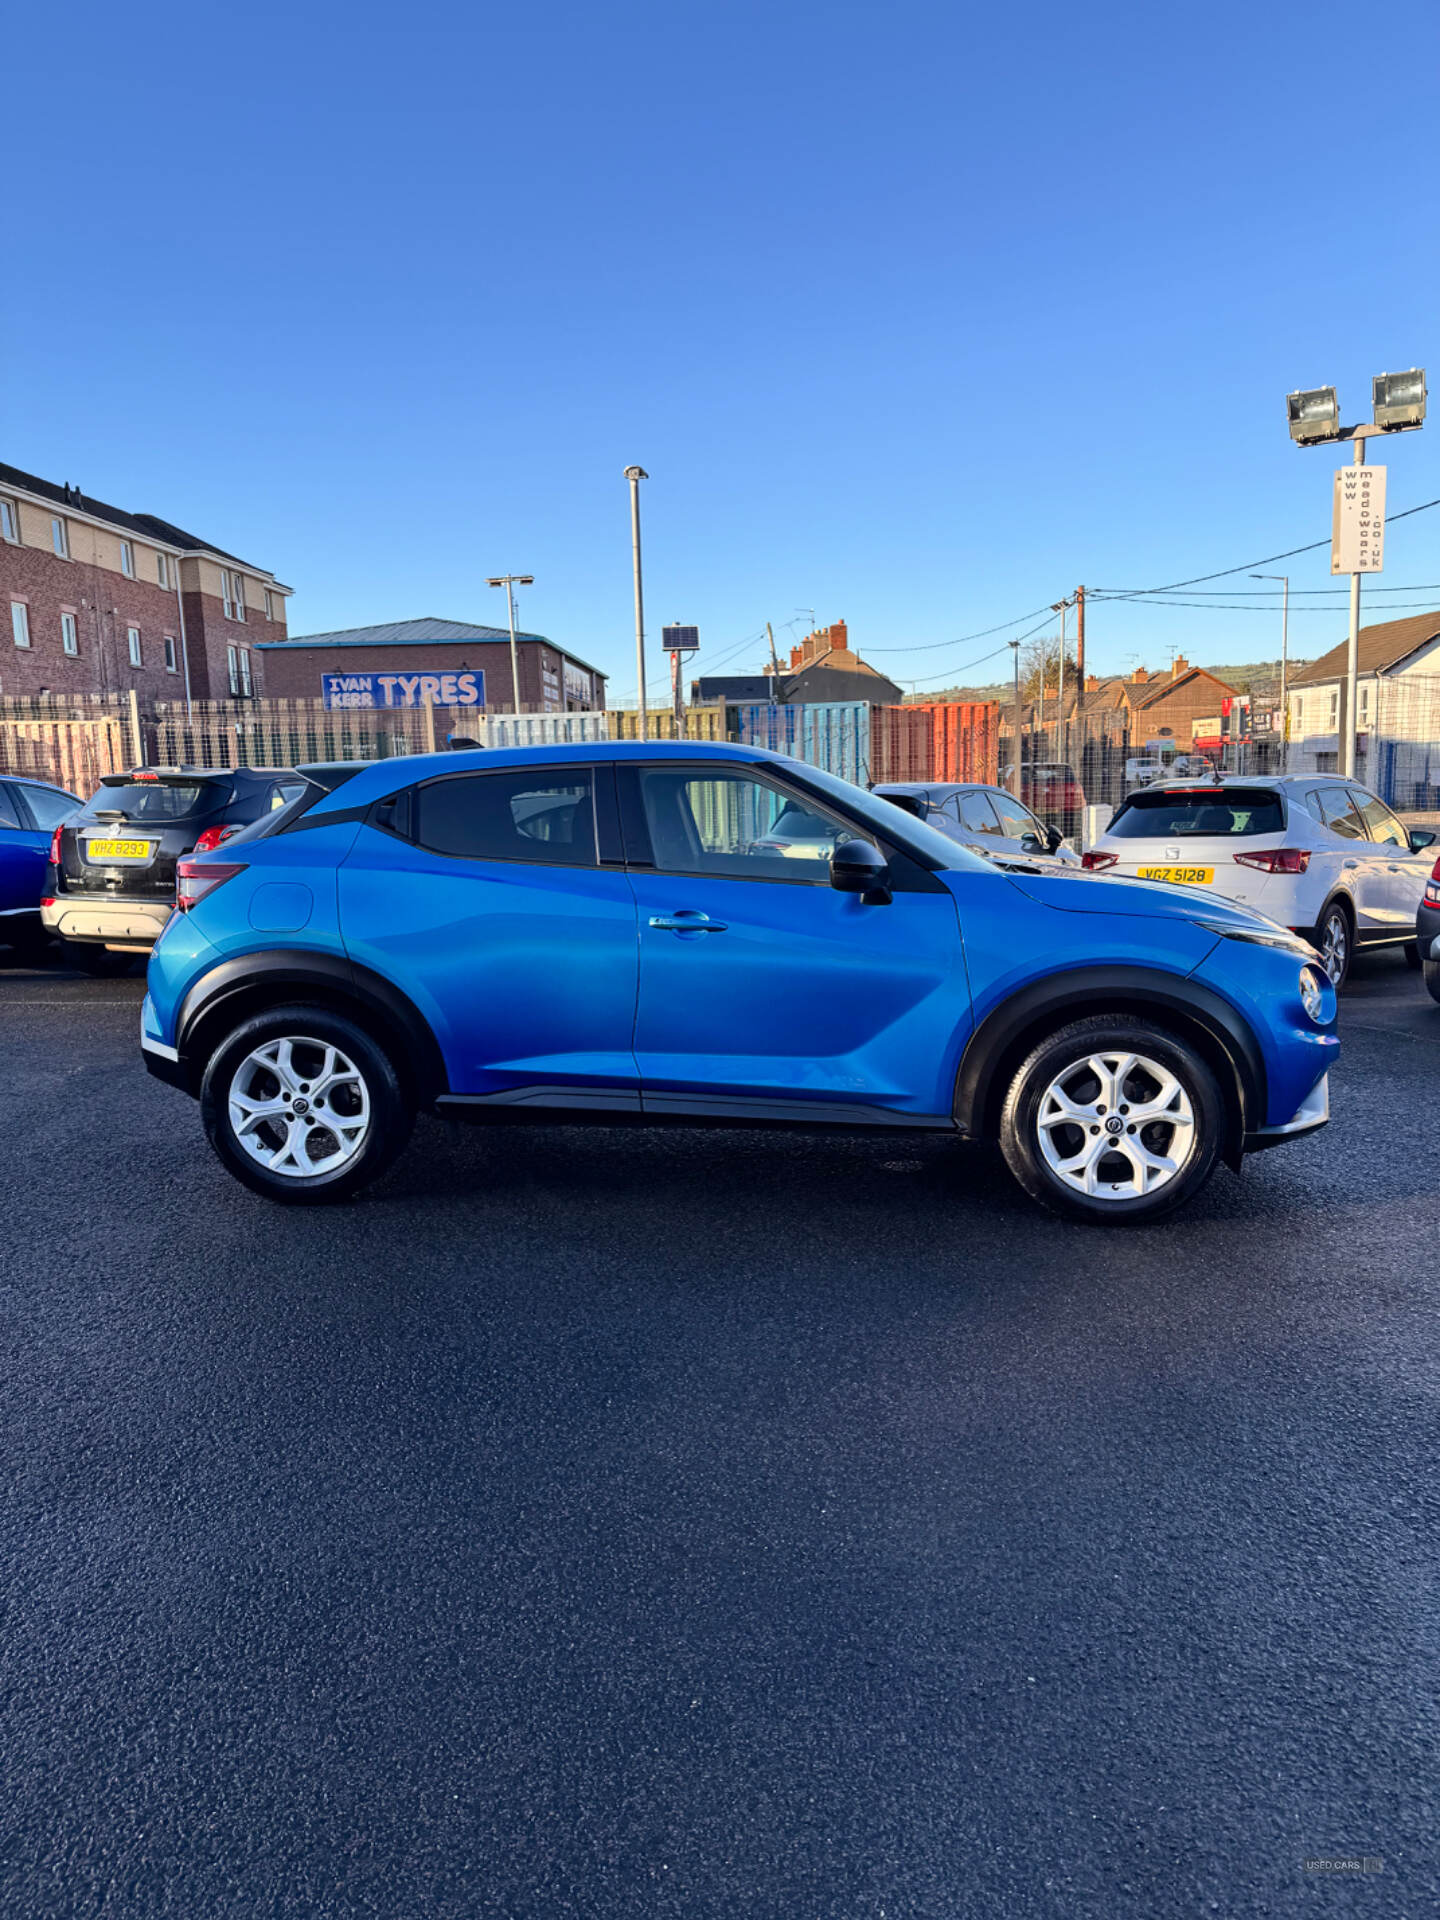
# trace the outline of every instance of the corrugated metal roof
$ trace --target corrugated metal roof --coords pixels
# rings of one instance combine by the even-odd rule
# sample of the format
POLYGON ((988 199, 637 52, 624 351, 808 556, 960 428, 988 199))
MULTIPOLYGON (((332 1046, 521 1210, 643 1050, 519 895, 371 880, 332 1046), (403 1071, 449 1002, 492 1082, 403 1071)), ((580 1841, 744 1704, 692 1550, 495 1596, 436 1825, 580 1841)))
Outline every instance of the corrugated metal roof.
MULTIPOLYGON (((432 617, 418 619, 378 624, 373 626, 291 637, 283 641, 259 642, 254 650, 292 651, 298 648, 349 648, 476 643, 509 643, 509 630, 432 617)), ((516 641, 548 645, 566 661, 605 680, 607 674, 544 635, 517 630, 516 641)))
MULTIPOLYGON (((285 644, 289 646, 304 645, 400 645, 437 641, 508 641, 510 630, 430 617, 425 617, 351 629, 293 636, 285 644)), ((545 640, 545 636, 517 631, 517 638, 530 641, 545 640)))

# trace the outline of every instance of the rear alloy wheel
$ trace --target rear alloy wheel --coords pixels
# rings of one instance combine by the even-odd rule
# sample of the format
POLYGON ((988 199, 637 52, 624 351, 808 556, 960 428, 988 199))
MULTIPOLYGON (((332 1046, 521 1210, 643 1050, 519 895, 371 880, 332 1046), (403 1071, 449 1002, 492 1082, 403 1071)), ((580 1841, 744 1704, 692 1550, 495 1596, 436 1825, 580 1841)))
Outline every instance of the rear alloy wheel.
POLYGON ((1018 1068, 1005 1102, 999 1142, 1009 1167, 1027 1194, 1073 1218, 1117 1224, 1159 1218, 1187 1202, 1209 1178, 1220 1147, 1224 1118, 1220 1093, 1210 1067, 1188 1043, 1149 1022, 1102 1016, 1075 1022, 1043 1041, 1018 1068))
POLYGON ((221 1044, 206 1067, 201 1092, 202 1119, 210 1141, 231 1172, 250 1188, 281 1203, 312 1204, 346 1199, 385 1171, 404 1147, 413 1123, 413 1109, 389 1056, 371 1036, 347 1017, 316 1007, 286 1007, 267 1012, 244 1023, 221 1044))
POLYGON ((1316 929, 1315 944, 1320 953, 1324 969, 1337 993, 1343 988, 1350 968, 1353 944, 1353 932, 1348 910, 1338 901, 1332 901, 1326 908, 1316 929))
POLYGON ((1440 1004, 1440 962, 1427 958, 1423 962, 1423 977, 1426 988, 1433 1000, 1440 1004))

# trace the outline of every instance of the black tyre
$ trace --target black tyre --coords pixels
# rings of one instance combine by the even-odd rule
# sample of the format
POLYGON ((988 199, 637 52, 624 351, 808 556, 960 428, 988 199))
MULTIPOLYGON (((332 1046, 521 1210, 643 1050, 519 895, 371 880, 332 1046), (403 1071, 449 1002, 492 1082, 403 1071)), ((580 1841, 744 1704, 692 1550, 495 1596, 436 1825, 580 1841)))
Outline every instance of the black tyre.
POLYGON ((1313 943, 1321 955, 1323 965, 1337 993, 1342 990, 1348 977, 1354 948, 1354 926, 1347 906, 1337 898, 1328 903, 1314 931, 1313 943))
POLYGON ((1426 958, 1423 962, 1423 978, 1425 986, 1432 999, 1440 1004, 1440 962, 1426 958))
POLYGON ((117 978, 129 973, 140 956, 131 952, 117 951, 95 943, 66 941, 62 943, 65 964, 96 978, 117 978))
POLYGON ((347 1199, 381 1175, 405 1147, 413 1125, 414 1105, 388 1054, 370 1033, 344 1015, 320 1007, 298 1005, 275 1008, 245 1021, 218 1046, 206 1066, 199 1099, 206 1135, 229 1171, 252 1190, 285 1204, 321 1204, 347 1199))
POLYGON ((1069 1217, 1099 1224, 1131 1224, 1162 1218, 1191 1199, 1212 1173, 1226 1122, 1221 1095, 1211 1068, 1187 1042, 1145 1020, 1098 1015, 1069 1024, 1039 1043, 1014 1073, 1001 1115, 1000 1146, 1012 1173, 1030 1197, 1069 1217))
POLYGON ((1418 941, 1406 942, 1402 949, 1403 958, 1407 967, 1411 970, 1419 970, 1421 965, 1421 955, 1418 941))

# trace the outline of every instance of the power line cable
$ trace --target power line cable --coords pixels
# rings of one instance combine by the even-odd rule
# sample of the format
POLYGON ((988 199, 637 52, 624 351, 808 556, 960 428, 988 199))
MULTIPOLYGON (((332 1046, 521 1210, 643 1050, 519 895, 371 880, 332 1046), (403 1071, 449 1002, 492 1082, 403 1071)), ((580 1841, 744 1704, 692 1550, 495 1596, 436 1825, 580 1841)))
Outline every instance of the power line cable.
MULTIPOLYGON (((1149 589, 1115 589, 1097 588, 1095 592, 1117 597, 1135 597, 1146 594, 1162 594, 1202 584, 1210 580, 1269 565, 1278 561, 1331 545, 1328 537, 1300 547, 1204 575, 1149 589)), ((1440 497, 1387 517, 1387 525, 1440 505, 1440 497)))

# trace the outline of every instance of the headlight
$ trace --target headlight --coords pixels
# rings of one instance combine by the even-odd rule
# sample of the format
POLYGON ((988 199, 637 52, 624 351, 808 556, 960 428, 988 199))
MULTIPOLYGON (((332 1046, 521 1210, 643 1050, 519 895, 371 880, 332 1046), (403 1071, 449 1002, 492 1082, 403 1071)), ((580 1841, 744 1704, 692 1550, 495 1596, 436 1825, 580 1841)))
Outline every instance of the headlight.
POLYGON ((1326 989, 1329 982, 1315 967, 1308 965, 1301 969, 1299 977, 1299 991, 1306 1013, 1316 1025, 1327 1025, 1333 1016, 1326 1009, 1326 989))
POLYGON ((1198 918, 1193 923, 1216 935, 1248 943, 1261 945, 1292 953, 1310 960, 1316 960, 1320 958, 1313 946, 1298 936, 1281 927, 1240 927, 1198 918))

